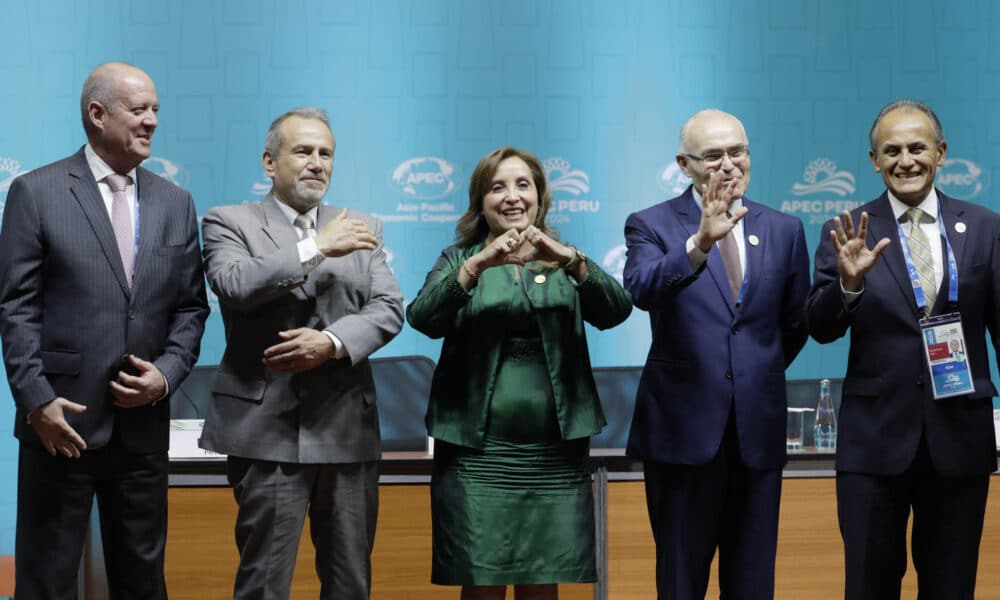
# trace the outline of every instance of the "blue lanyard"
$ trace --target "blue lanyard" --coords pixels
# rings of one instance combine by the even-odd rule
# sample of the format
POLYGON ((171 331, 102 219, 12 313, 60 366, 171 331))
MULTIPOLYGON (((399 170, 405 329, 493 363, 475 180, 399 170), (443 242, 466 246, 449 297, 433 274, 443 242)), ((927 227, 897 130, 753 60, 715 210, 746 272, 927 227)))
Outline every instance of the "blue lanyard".
MULTIPOLYGON (((944 239, 946 247, 949 282, 948 299, 951 304, 958 304, 958 277, 957 264, 952 247, 948 238, 943 221, 943 213, 939 199, 938 204, 938 220, 940 236, 944 239)), ((919 281, 919 274, 912 260, 908 242, 908 236, 905 235, 900 222, 897 218, 896 223, 904 257, 918 309, 926 310, 927 305, 925 295, 919 281)), ((920 227, 915 223, 911 223, 911 227, 920 227)))
MULTIPOLYGON (((134 201, 135 205, 135 220, 134 231, 135 229, 134 245, 136 256, 133 258, 136 258, 138 252, 140 239, 139 230, 140 218, 139 220, 140 212, 139 193, 138 172, 136 173, 135 190, 135 197, 134 201)), ((133 262, 133 275, 134 273, 134 261, 133 262)))

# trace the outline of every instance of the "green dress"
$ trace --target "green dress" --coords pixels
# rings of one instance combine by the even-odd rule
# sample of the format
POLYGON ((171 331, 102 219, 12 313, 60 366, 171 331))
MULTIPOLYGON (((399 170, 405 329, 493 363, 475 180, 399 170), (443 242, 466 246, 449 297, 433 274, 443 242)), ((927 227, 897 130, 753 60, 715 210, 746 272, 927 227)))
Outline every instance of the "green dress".
MULTIPOLYGON (((551 381, 538 327, 520 277, 514 276, 512 286, 479 289, 480 294, 503 294, 510 297, 496 304, 505 306, 501 314, 491 315, 506 331, 489 409, 483 447, 479 450, 437 440, 431 489, 433 529, 432 583, 450 585, 541 584, 563 582, 589 582, 596 581, 594 511, 590 472, 588 464, 589 438, 561 440, 551 381)), ((530 282, 534 273, 524 270, 522 274, 530 282)))

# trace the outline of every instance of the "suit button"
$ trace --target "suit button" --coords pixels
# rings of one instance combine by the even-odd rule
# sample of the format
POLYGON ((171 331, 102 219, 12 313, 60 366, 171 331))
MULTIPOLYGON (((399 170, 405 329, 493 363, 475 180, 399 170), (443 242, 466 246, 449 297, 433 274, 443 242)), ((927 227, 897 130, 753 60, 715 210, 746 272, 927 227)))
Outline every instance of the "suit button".
POLYGON ((916 385, 922 387, 923 385, 923 379, 922 375, 920 376, 918 376, 915 381, 916 385))
POLYGON ((731 369, 727 369, 726 373, 725 374, 726 379, 731 380, 733 379, 733 374, 731 369))
POLYGON ((738 334, 740 330, 738 326, 734 325, 731 329, 732 334, 734 335, 738 334))
POLYGON ((128 314, 128 319, 131 320, 135 320, 136 316, 134 310, 130 310, 128 314))

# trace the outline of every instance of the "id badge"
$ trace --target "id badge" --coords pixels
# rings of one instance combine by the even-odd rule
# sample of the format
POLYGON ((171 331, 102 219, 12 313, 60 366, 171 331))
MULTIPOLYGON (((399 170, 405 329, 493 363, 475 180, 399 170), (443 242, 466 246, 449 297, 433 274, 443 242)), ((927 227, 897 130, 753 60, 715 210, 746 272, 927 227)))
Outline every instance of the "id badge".
POLYGON ((968 394, 974 392, 973 378, 969 364, 960 313, 952 313, 929 318, 921 321, 925 355, 930 372, 934 398, 939 399, 968 394))

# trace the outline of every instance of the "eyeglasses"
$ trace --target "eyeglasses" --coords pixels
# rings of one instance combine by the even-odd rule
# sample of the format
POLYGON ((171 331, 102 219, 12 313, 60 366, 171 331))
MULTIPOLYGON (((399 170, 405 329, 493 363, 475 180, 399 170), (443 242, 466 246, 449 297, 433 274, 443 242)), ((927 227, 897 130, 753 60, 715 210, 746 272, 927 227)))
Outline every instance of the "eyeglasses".
POLYGON ((733 163, 734 162, 743 158, 749 154, 749 149, 747 145, 738 145, 723 151, 710 151, 701 156, 690 154, 684 154, 687 158, 697 161, 704 161, 707 166, 712 166, 721 163, 727 155, 733 163))

